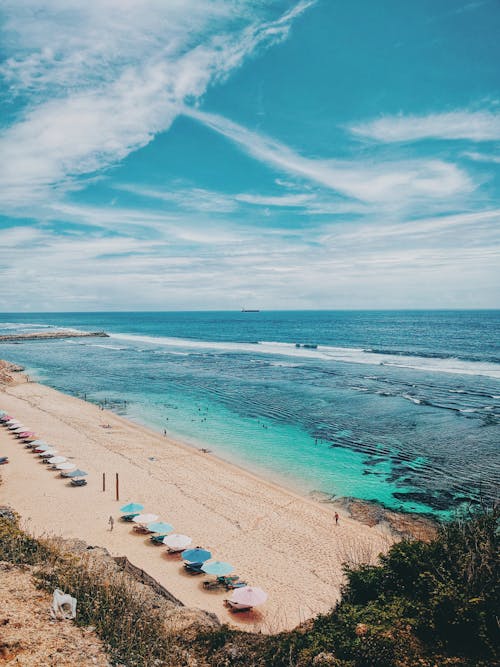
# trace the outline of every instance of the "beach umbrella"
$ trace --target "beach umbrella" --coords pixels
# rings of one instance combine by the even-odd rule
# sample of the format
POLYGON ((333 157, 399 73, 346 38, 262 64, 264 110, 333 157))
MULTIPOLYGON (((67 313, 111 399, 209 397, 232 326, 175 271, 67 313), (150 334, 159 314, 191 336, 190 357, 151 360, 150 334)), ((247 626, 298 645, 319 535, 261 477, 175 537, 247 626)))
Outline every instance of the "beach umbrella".
POLYGON ((183 560, 194 563, 204 562, 210 559, 212 555, 209 551, 199 548, 192 548, 194 549, 189 549, 182 552, 181 556, 183 560))
POLYGON ((53 446, 46 443, 40 445, 36 445, 33 447, 33 451, 37 453, 45 451, 50 450, 54 447, 53 446))
POLYGON ((68 463, 63 463, 56 465, 56 469, 62 471, 68 471, 72 470, 77 466, 73 463, 72 463, 66 462, 68 463))
POLYGON ((158 515, 152 514, 138 514, 137 516, 133 518, 133 522, 140 524, 148 524, 156 521, 159 517, 158 515))
POLYGON ((4 415, 0 420, 4 425, 8 423, 10 421, 14 419, 12 416, 8 415, 4 415))
POLYGON ((163 543, 172 549, 185 549, 192 543, 192 539, 186 535, 180 534, 171 534, 164 538, 163 543))
POLYGON ((18 433, 18 437, 24 439, 30 437, 35 436, 35 433, 30 431, 22 431, 18 433))
POLYGON ((245 605, 252 607, 262 604, 266 601, 268 597, 267 593, 258 587, 246 586, 234 590, 233 594, 231 596, 230 601, 241 605, 245 605))
POLYGON ((11 429, 14 433, 19 433, 24 431, 28 432, 28 427, 23 426, 25 425, 21 425, 11 429))
POLYGON ((46 442, 40 439, 35 439, 31 444, 36 448, 35 446, 37 445, 42 446, 46 446, 47 444, 46 442))
POLYGON ((57 454, 57 450, 53 449, 48 449, 44 451, 38 453, 38 456, 44 458, 49 458, 57 454))
POLYGON ((51 464, 60 464, 66 462, 67 459, 65 457, 61 456, 54 456, 56 457, 49 458, 48 462, 51 464))
POLYGON ((165 534, 173 531, 173 526, 165 522, 154 522, 146 524, 146 527, 148 531, 161 534, 165 534))
POLYGON ((127 514, 132 513, 141 512, 144 508, 144 506, 140 504, 136 503, 130 503, 120 508, 120 511, 127 514))
POLYGON ((205 562, 201 568, 205 573, 217 576, 222 576, 230 574, 234 569, 234 567, 228 563, 217 561, 213 561, 211 562, 205 562))
POLYGON ((65 477, 74 478, 87 476, 88 473, 82 470, 78 469, 71 472, 65 473, 64 474, 65 477))
POLYGON ((12 422, 8 424, 8 429, 12 431, 19 427, 26 428, 21 422, 12 422))

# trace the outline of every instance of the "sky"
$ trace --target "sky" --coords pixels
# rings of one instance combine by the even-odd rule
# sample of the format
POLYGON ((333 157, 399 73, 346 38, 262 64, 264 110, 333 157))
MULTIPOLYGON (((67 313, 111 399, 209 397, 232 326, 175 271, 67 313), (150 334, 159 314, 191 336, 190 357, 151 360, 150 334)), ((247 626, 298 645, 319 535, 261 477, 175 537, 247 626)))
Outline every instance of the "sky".
POLYGON ((0 311, 38 311, 300 309, 499 308, 500 137, 500 0, 158 0, 0 0, 0 311))

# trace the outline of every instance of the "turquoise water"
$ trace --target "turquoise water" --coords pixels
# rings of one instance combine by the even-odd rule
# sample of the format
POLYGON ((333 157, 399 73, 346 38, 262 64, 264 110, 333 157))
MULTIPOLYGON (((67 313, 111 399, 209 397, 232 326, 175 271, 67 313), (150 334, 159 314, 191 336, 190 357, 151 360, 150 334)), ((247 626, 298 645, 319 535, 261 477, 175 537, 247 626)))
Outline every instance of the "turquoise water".
POLYGON ((112 335, 106 339, 58 340, 0 344, 0 356, 23 364, 44 383, 106 406, 134 420, 155 427, 196 446, 208 447, 221 457, 303 492, 315 490, 338 496, 352 496, 411 511, 446 514, 463 503, 496 497, 500 470, 498 419, 500 412, 500 365, 497 335, 500 313, 499 312, 360 313, 124 313, 0 315, 0 333, 30 331, 56 326, 88 330, 104 329, 112 335), (314 349, 295 346, 303 343, 318 345, 314 349))

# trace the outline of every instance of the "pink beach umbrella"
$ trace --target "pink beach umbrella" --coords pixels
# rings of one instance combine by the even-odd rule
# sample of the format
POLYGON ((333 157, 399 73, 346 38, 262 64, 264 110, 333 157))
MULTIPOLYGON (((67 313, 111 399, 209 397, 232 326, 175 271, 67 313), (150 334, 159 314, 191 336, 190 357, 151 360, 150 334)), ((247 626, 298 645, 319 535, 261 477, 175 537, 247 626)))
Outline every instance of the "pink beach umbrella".
POLYGON ((17 434, 17 437, 21 439, 29 438, 30 437, 35 436, 35 433, 30 431, 21 431, 21 432, 17 434))
POLYGON ((39 453, 47 450, 52 449, 52 445, 50 445, 44 442, 40 441, 40 443, 37 443, 33 448, 33 452, 35 453, 39 453))
POLYGON ((268 599, 268 594, 259 587, 246 586, 236 589, 233 593, 230 599, 230 601, 239 605, 251 607, 257 606, 262 604, 268 599))

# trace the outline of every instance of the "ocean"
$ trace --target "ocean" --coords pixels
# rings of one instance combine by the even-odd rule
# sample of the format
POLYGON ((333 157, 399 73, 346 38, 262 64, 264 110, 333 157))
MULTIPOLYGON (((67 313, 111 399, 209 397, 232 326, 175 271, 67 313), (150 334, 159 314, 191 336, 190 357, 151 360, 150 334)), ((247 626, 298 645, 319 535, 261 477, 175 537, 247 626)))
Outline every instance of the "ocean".
POLYGON ((111 337, 0 343, 0 357, 23 365, 34 379, 64 392, 97 403, 194 446, 208 448, 218 456, 303 493, 318 492, 334 497, 347 496, 377 502, 391 508, 446 517, 464 505, 497 499, 500 477, 500 357, 498 345, 500 311, 344 311, 280 311, 268 312, 0 313, 0 334, 67 328, 82 331, 105 330, 111 337))

